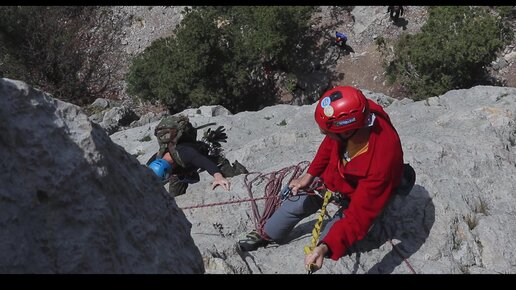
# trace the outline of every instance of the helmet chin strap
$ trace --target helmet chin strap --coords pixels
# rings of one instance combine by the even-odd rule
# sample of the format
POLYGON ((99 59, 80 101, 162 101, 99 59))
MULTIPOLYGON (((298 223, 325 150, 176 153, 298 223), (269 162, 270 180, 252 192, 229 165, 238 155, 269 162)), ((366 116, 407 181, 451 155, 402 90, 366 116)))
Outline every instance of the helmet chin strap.
POLYGON ((344 142, 348 142, 346 141, 350 139, 357 133, 357 131, 361 129, 356 129, 350 136, 346 138, 342 137, 342 135, 341 134, 337 134, 337 136, 341 142, 346 143, 344 142))

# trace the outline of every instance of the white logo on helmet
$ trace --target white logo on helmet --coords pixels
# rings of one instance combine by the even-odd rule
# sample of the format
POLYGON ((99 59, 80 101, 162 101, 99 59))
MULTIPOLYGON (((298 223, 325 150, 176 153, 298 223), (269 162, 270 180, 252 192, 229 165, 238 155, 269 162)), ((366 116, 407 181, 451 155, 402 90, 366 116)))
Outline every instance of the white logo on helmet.
POLYGON ((343 126, 356 122, 356 118, 354 117, 347 119, 334 122, 334 125, 337 127, 343 126))
POLYGON ((328 117, 332 117, 334 113, 334 110, 332 106, 331 105, 327 105, 329 106, 324 107, 324 114, 328 117))
POLYGON ((322 99, 321 102, 321 107, 324 108, 325 108, 330 105, 331 101, 330 97, 326 97, 322 99))

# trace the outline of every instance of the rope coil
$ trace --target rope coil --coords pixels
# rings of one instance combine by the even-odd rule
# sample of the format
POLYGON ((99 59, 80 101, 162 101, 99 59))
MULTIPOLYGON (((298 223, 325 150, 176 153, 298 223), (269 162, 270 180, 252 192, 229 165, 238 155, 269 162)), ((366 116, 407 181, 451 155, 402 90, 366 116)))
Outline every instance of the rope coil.
POLYGON ((267 220, 268 220, 280 205, 282 201, 280 195, 282 187, 283 181, 287 175, 292 174, 286 183, 287 185, 294 179, 299 177, 304 171, 310 163, 309 161, 302 161, 296 165, 283 168, 283 169, 265 174, 257 173, 250 173, 245 176, 244 181, 249 195, 251 199, 254 199, 253 194, 253 184, 260 183, 266 180, 263 199, 266 199, 262 214, 260 212, 257 205, 254 201, 251 204, 253 212, 255 228, 261 236, 266 236, 263 229, 267 220), (248 178, 252 174, 259 174, 249 181, 248 178))

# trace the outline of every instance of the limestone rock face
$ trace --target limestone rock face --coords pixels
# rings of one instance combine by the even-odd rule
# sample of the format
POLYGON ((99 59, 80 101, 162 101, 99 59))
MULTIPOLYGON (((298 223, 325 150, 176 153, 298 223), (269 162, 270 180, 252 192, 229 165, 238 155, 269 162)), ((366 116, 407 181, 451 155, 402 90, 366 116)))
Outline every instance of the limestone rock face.
MULTIPOLYGON (((98 125, 91 123, 78 107, 59 101, 20 82, 0 79, 0 244, 0 273, 305 273, 303 247, 311 244, 311 233, 318 213, 305 218, 293 230, 286 243, 270 245, 248 253, 237 250, 234 243, 256 227, 251 202, 238 202, 249 199, 248 182, 258 174, 276 172, 304 161, 311 161, 323 137, 312 118, 315 104, 300 106, 280 105, 267 107, 260 111, 231 114, 217 106, 184 110, 195 126, 213 122, 226 127, 228 142, 222 145, 229 162, 240 161, 251 174, 231 177, 231 190, 211 189, 212 176, 202 172, 200 182, 189 186, 186 194, 173 199, 167 197, 165 188, 143 164, 159 147, 152 133, 157 121, 108 135, 98 125)), ((516 88, 479 86, 464 90, 454 90, 424 101, 396 100, 388 96, 364 90, 365 95, 384 106, 400 136, 404 152, 404 160, 413 166, 417 174, 416 184, 409 195, 395 197, 370 232, 337 261, 326 260, 319 273, 516 273, 516 222, 516 183, 516 88)), ((266 181, 251 187, 254 198, 262 197, 266 181)), ((257 209, 263 209, 263 200, 256 200, 257 209)), ((331 204, 328 208, 330 216, 337 209, 331 204)), ((284 185, 290 177, 288 173, 283 180, 284 185)))
MULTIPOLYGON (((336 261, 326 259, 323 267, 318 273, 412 273, 411 267, 417 273, 516 273, 516 224, 513 219, 516 214, 516 88, 478 86, 465 90, 454 90, 425 101, 396 100, 386 95, 364 90, 366 96, 384 106, 400 136, 404 152, 404 160, 412 165, 417 174, 415 186, 409 196, 397 196, 385 210, 385 214, 367 236, 350 250, 349 254, 336 261)), ((186 194, 176 198, 176 202, 184 211, 192 226, 192 237, 202 253, 207 273, 305 273, 303 247, 310 245, 311 233, 318 213, 303 220, 294 228, 287 243, 270 245, 253 252, 243 253, 236 250, 235 243, 255 228, 253 209, 250 202, 234 203, 249 198, 246 180, 251 182, 259 173, 266 174, 295 165, 302 161, 311 161, 323 137, 319 132, 313 118, 315 104, 301 106, 279 105, 267 107, 257 112, 242 112, 232 115, 218 115, 188 114, 195 126, 212 122, 225 126, 229 141, 223 144, 225 155, 232 162, 238 159, 252 174, 232 177, 230 192, 218 188, 211 190, 212 176, 201 172, 201 181, 189 187, 186 194), (201 208, 191 207, 215 204, 201 208)), ((150 156, 158 150, 158 144, 152 134, 157 122, 110 135, 112 139, 138 158, 143 165, 150 156)), ((254 183, 252 190, 254 198, 263 197, 265 181, 260 186, 254 183)), ((258 199, 257 208, 262 211, 265 202, 258 199)), ((330 215, 337 209, 331 205, 329 209, 330 215)), ((283 180, 283 186, 288 180, 288 174, 283 180)))
POLYGON ((205 271, 202 258, 190 235, 191 225, 173 200, 166 197, 166 192, 150 170, 141 164, 121 147, 115 144, 99 126, 87 120, 87 116, 77 106, 57 100, 47 94, 31 88, 24 83, 3 78, 0 83, 0 273, 201 273, 205 271))

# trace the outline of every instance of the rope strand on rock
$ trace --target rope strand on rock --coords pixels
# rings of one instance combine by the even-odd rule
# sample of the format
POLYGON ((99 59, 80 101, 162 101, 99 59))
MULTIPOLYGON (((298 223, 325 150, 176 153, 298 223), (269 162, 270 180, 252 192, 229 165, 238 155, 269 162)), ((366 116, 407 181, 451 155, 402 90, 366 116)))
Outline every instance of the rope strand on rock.
POLYGON ((278 197, 279 192, 285 176, 292 172, 291 176, 288 183, 293 179, 299 177, 304 170, 308 167, 309 163, 308 161, 303 161, 296 165, 287 167, 280 170, 271 172, 266 174, 262 174, 258 172, 248 173, 244 179, 250 198, 244 199, 220 202, 205 204, 181 207, 182 210, 208 207, 247 202, 252 202, 253 213, 255 218, 255 226, 260 224, 264 225, 266 220, 272 215, 279 205, 281 203, 278 197), (265 187, 264 197, 253 198, 252 187, 253 183, 264 180, 265 178, 268 181, 265 187), (264 212, 261 216, 255 201, 266 199, 266 203, 264 208, 264 212), (248 177, 253 174, 258 174, 255 178, 249 182, 248 177))
MULTIPOLYGON (((268 198, 268 197, 260 197, 262 198, 252 198, 237 200, 230 201, 220 202, 205 204, 190 206, 180 208, 183 210, 189 209, 200 208, 216 206, 222 205, 239 203, 252 201, 265 199, 268 198)), ((273 197, 269 197, 270 198, 272 198, 273 197)))

